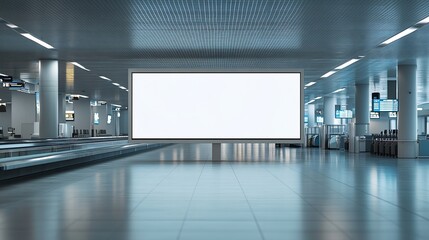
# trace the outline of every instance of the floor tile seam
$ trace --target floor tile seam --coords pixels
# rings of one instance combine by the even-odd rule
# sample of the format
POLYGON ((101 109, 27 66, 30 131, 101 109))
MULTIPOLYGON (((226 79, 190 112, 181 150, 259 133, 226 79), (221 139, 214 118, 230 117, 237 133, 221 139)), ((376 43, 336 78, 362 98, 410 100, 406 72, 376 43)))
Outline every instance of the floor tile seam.
MULTIPOLYGON (((30 198, 19 198, 19 200, 12 203, 9 203, 5 205, 8 207, 10 207, 11 204, 18 204, 28 200, 30 198)), ((53 187, 52 189, 46 190, 45 190, 47 194, 51 193, 59 189, 63 188, 67 185, 70 185, 68 184, 64 184, 64 186, 53 187)), ((77 183, 83 181, 90 177, 91 176, 89 176, 82 179, 80 178, 76 181, 74 182, 77 183)), ((22 184, 26 185, 30 184, 33 185, 38 183, 35 183, 30 180, 27 180, 29 181, 22 184)), ((50 176, 42 176, 42 178, 48 178, 52 176, 50 176)), ((58 173, 55 175, 60 175, 64 173, 58 173)))
MULTIPOLYGON (((354 187, 348 184, 331 177, 317 170, 313 170, 313 171, 326 178, 330 179, 335 182, 339 183, 345 186, 358 191, 372 197, 384 202, 385 202, 391 205, 407 212, 411 214, 415 215, 419 217, 423 220, 429 221, 429 219, 425 217, 411 211, 405 208, 399 206, 375 195, 369 193, 359 188, 354 187)), ((364 208, 368 210, 372 213, 383 218, 392 223, 395 225, 399 225, 395 221, 387 218, 378 212, 374 210, 369 207, 365 206, 364 208)), ((330 189, 332 190, 338 194, 351 200, 352 201, 356 202, 355 200, 348 197, 343 194, 343 193, 339 192, 333 188, 330 189)), ((315 179, 310 176, 309 177, 311 179, 315 179)), ((309 174, 305 174, 303 175, 307 175, 309 174)), ((317 182, 315 181, 313 180, 313 182, 317 182)))
MULTIPOLYGON (((429 221, 429 218, 426 217, 412 211, 408 209, 391 202, 368 192, 361 189, 362 188, 357 188, 352 186, 348 184, 331 177, 316 170, 312 170, 315 172, 326 178, 330 179, 335 182, 339 183, 345 186, 360 192, 377 199, 393 206, 405 211, 409 213, 417 216, 423 219, 424 220, 429 221)), ((379 214, 379 213, 368 207, 367 208, 367 209, 379 216, 383 217, 383 216, 379 214)), ((335 190, 334 191, 340 195, 344 196, 343 194, 335 190)))
POLYGON ((170 170, 168 174, 157 183, 143 198, 143 199, 138 202, 135 207, 131 209, 131 213, 135 212, 135 211, 143 202, 143 201, 147 199, 150 195, 161 183, 167 179, 178 166, 178 164, 176 164, 176 166, 172 169, 170 170))
MULTIPOLYGON (((383 201, 387 202, 387 203, 395 206, 396 207, 401 208, 394 204, 379 198, 360 189, 361 188, 356 188, 348 184, 326 175, 317 170, 313 170, 313 171, 326 178, 330 179, 335 182, 337 182, 350 188, 361 192, 365 194, 383 201)), ((398 225, 395 221, 387 218, 378 212, 374 210, 367 206, 364 206, 364 209, 368 210, 372 213, 394 224, 394 225, 398 225)), ((348 197, 341 192, 337 191, 336 189, 331 187, 330 189, 337 193, 338 194, 354 202, 357 202, 349 197, 348 197)), ((408 212, 410 213, 417 216, 422 217, 418 214, 415 214, 409 211, 408 212)), ((313 177, 309 176, 310 179, 314 179, 313 177)), ((422 216, 423 220, 427 220, 427 219, 423 217, 422 216)), ((313 182, 317 182, 318 181, 312 180, 313 182)), ((309 174, 303 174, 305 175, 303 176, 307 175, 309 174)))
POLYGON ((199 182, 204 171, 206 164, 206 162, 204 162, 197 180, 194 187, 192 194, 185 212, 185 215, 183 219, 176 239, 179 240, 180 240, 183 230, 185 222, 187 221, 189 212, 195 193, 196 190, 199 182))
POLYGON ((259 233, 262 239, 263 240, 265 240, 266 239, 263 232, 261 227, 250 203, 245 192, 241 183, 231 163, 229 163, 229 165, 239 185, 242 192, 247 203, 253 218, 256 225, 259 233))
POLYGON ((342 233, 349 239, 353 239, 347 232, 342 229, 336 224, 335 224, 333 220, 329 219, 326 215, 321 212, 310 203, 300 194, 294 190, 289 186, 282 180, 277 176, 275 175, 269 170, 265 168, 266 172, 267 171, 283 185, 287 188, 294 192, 296 194, 307 204, 312 208, 314 209, 314 211, 321 215, 324 218, 333 225, 336 229, 342 233))
MULTIPOLYGON (((382 200, 399 208, 399 206, 396 206, 396 205, 385 200, 377 197, 377 196, 371 194, 364 191, 359 188, 354 187, 348 184, 331 177, 317 170, 311 170, 314 172, 326 178, 343 185, 354 190, 356 190, 366 194, 372 197, 374 197, 380 200, 382 200)), ((353 199, 352 199, 346 195, 332 187, 329 189, 340 195, 354 202, 357 202, 353 199)), ((381 215, 376 211, 375 211, 369 207, 366 207, 364 208, 377 215, 384 218, 385 217, 381 215)), ((308 174, 303 174, 304 176, 308 176, 309 179, 313 179, 311 180, 316 183, 318 182, 312 177, 308 174)), ((409 211, 407 211, 413 214, 415 214, 409 211)), ((291 170, 295 172, 297 171, 293 170, 291 170)), ((387 219, 385 220, 389 220, 390 221, 391 220, 387 219)))

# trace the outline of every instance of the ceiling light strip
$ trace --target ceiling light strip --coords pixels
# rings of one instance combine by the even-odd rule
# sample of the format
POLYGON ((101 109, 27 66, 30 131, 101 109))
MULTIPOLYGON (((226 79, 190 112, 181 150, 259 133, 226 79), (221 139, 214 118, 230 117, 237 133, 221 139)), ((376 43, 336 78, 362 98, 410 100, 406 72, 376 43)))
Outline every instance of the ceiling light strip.
POLYGON ((305 104, 307 105, 312 103, 316 101, 314 100, 315 99, 311 100, 305 104))
POLYGON ((335 70, 341 70, 347 67, 360 60, 362 58, 354 58, 350 60, 335 68, 335 70))
POLYGON ((72 64, 86 71, 91 71, 80 64, 76 62, 71 62, 72 64))
POLYGON ((54 47, 47 43, 35 37, 29 33, 21 33, 21 35, 32 41, 37 43, 42 46, 48 49, 54 49, 54 47))
POLYGON ((332 93, 336 93, 344 91, 346 88, 341 88, 339 89, 338 89, 332 92, 332 93))
POLYGON ((336 73, 338 71, 330 71, 321 76, 321 78, 326 78, 336 73))
POLYGON ((412 33, 417 30, 419 29, 415 27, 411 27, 397 34, 383 42, 378 46, 383 47, 408 35, 412 33))
POLYGON ((315 82, 310 82, 306 84, 305 87, 309 87, 317 83, 315 82))
POLYGON ((6 23, 6 27, 7 26, 10 28, 15 29, 19 28, 17 25, 9 23, 6 23))
POLYGON ((108 81, 113 81, 111 79, 104 76, 99 76, 100 78, 108 81))

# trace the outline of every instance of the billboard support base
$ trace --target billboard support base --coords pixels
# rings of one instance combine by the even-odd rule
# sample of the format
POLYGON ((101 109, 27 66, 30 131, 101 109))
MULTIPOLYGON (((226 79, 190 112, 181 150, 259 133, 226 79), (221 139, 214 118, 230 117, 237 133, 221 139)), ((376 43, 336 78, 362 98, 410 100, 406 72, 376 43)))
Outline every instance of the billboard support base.
POLYGON ((221 143, 212 143, 212 161, 221 161, 221 143))

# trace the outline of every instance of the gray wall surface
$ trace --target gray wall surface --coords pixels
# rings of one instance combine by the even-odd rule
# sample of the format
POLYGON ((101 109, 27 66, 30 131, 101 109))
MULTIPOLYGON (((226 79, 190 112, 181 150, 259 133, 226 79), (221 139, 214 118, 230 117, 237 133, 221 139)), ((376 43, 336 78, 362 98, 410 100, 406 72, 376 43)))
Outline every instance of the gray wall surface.
POLYGON ((121 110, 121 115, 119 119, 120 123, 120 135, 128 135, 129 133, 129 121, 129 111, 127 110, 121 110))
POLYGON ((7 128, 10 127, 11 127, 11 121, 12 109, 11 104, 7 104, 6 107, 6 112, 0 112, 0 127, 3 127, 3 134, 4 136, 7 135, 7 128))
POLYGON ((21 127, 22 123, 34 123, 36 117, 35 94, 29 94, 23 93, 16 91, 12 91, 11 96, 12 94, 12 113, 11 117, 12 127, 15 128, 15 134, 21 134, 21 127))
MULTIPOLYGON (((89 99, 85 99, 81 98, 81 99, 73 101, 73 108, 75 115, 75 120, 73 121, 67 121, 68 124, 72 125, 76 129, 80 129, 78 130, 85 129, 90 130, 91 118, 91 110, 90 103, 89 99)), ((66 106, 66 110, 70 110, 71 106, 67 105, 66 106)))

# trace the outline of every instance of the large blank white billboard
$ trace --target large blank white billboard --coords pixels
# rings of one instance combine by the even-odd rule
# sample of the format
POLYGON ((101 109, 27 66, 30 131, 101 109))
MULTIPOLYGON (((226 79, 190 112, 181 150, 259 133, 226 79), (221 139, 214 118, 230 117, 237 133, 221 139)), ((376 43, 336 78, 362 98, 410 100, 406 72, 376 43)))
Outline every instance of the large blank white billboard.
POLYGON ((130 140, 138 140, 146 142, 288 142, 302 142, 303 136, 303 99, 302 72, 238 73, 163 73, 141 72, 137 70, 130 70, 130 140))

